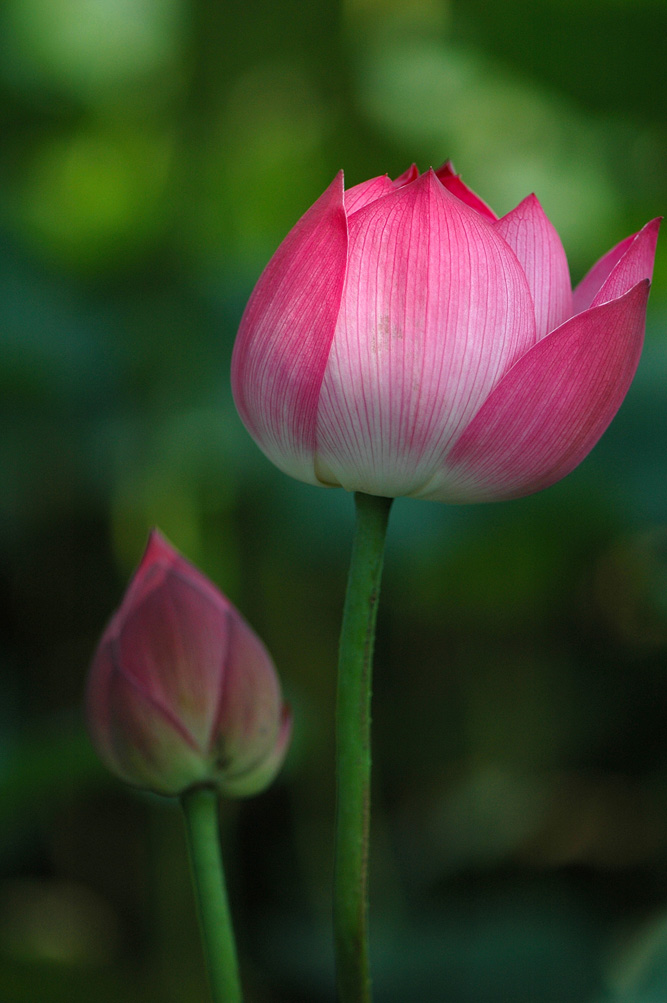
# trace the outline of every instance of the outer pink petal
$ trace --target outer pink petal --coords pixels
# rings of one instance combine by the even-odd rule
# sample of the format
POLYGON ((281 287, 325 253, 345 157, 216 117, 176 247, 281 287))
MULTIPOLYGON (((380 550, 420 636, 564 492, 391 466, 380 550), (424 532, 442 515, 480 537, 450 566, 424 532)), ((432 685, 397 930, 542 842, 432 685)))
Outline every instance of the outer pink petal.
POLYGON ((460 433, 511 364, 535 343, 535 333, 532 303, 525 276, 513 252, 485 219, 449 193, 431 172, 356 213, 350 220, 348 273, 340 314, 321 392, 317 429, 317 468, 321 480, 351 489, 389 496, 412 493, 429 479, 452 437, 460 433))
POLYGON ((280 762, 274 754, 277 746, 283 745, 282 756, 286 750, 289 733, 281 739, 283 720, 281 691, 271 659, 263 644, 238 613, 230 621, 230 642, 224 688, 221 693, 217 717, 210 739, 212 755, 217 765, 221 786, 227 793, 248 794, 265 786, 265 763, 275 761, 276 771, 280 762))
POLYGON ((232 358, 232 387, 237 408, 250 433, 265 453, 279 468, 297 478, 316 484, 313 466, 317 405, 321 383, 340 305, 346 267, 347 229, 343 192, 343 177, 341 171, 332 184, 289 233, 267 265, 252 294, 242 319, 232 358))
POLYGON ((243 797, 255 794, 263 790, 275 777, 282 765, 289 747, 292 731, 292 715, 290 709, 284 705, 281 712, 280 724, 276 740, 266 756, 262 760, 255 763, 243 772, 228 774, 217 783, 218 789, 225 795, 235 797, 243 797))
POLYGON ((274 778, 284 761, 290 742, 292 730, 292 715, 290 710, 287 706, 283 706, 281 711, 280 724, 276 740, 266 757, 243 774, 229 775, 219 786, 220 790, 230 796, 248 796, 263 790, 274 778))
POLYGON ((594 297, 592 305, 593 307, 621 296, 642 279, 652 280, 655 251, 661 218, 656 218, 644 226, 635 236, 594 297))
POLYGON ((228 604, 220 595, 214 600, 178 568, 172 568, 159 586, 125 613, 116 639, 117 661, 125 675, 170 717, 181 722, 202 749, 206 748, 224 679, 229 648, 229 623, 233 615, 228 604))
MULTIPOLYGON (((617 244, 598 261, 575 288, 573 296, 573 313, 579 313, 589 308, 601 293, 612 273, 632 246, 634 250, 631 257, 635 266, 639 264, 638 275, 635 271, 636 278, 614 295, 605 295, 605 299, 611 299, 625 292, 641 278, 652 278, 653 258, 660 218, 652 221, 636 234, 632 234, 617 244), (634 244, 639 240, 640 248, 634 248, 634 244)), ((632 266, 626 273, 626 279, 631 280, 632 266)))
POLYGON ((499 218, 495 213, 479 196, 463 183, 460 176, 456 173, 452 161, 448 160, 434 172, 441 182, 452 194, 490 220, 495 221, 499 218))
POLYGON ((487 400, 448 455, 442 476, 421 493, 422 497, 454 502, 470 502, 508 499, 529 494, 550 486, 574 469, 592 449, 616 413, 630 385, 641 353, 649 282, 645 279, 622 297, 573 317, 519 360, 487 400))
POLYGON ((394 184, 386 174, 363 182, 345 191, 344 198, 345 210, 348 217, 359 209, 394 190, 394 184))
POLYGON ((93 739, 101 757, 111 771, 131 785, 151 789, 162 794, 176 794, 208 776, 208 765, 197 744, 177 720, 172 718, 116 667, 111 645, 102 645, 92 666, 87 689, 87 714, 93 739))
POLYGON ((526 274, 533 299, 535 308, 537 336, 539 340, 572 315, 572 296, 570 276, 566 257, 559 235, 545 214, 535 195, 530 195, 513 210, 497 222, 496 229, 514 250, 526 274))
POLYGON ((162 535, 157 529, 151 529, 146 548, 139 565, 125 593, 122 604, 114 619, 122 619, 126 610, 130 609, 158 587, 172 569, 176 569, 184 575, 215 603, 222 603, 227 607, 228 601, 201 571, 182 556, 162 535))

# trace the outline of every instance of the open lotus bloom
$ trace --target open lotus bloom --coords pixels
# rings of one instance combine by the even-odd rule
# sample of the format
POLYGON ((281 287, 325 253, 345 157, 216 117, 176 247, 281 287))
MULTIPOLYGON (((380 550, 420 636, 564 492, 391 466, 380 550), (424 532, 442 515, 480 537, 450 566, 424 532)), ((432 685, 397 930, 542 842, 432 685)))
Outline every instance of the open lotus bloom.
POLYGON ((99 755, 111 771, 129 784, 165 795, 178 795, 192 786, 213 785, 223 794, 241 796, 258 792, 272 780, 284 758, 291 732, 291 716, 282 701, 279 684, 272 661, 262 643, 234 607, 201 572, 179 555, 160 534, 153 530, 143 558, 118 609, 102 637, 90 671, 86 698, 88 725, 99 755))
POLYGON ((533 194, 501 219, 460 180, 449 163, 420 175, 414 166, 394 182, 383 175, 344 191, 342 171, 286 237, 261 275, 243 316, 233 356, 232 385, 240 416, 258 445, 280 469, 303 481, 389 497, 406 495, 450 502, 476 502, 513 498, 541 490, 568 474, 590 451, 613 418, 631 383, 640 356, 659 219, 608 251, 572 292, 566 257, 558 235, 533 194))

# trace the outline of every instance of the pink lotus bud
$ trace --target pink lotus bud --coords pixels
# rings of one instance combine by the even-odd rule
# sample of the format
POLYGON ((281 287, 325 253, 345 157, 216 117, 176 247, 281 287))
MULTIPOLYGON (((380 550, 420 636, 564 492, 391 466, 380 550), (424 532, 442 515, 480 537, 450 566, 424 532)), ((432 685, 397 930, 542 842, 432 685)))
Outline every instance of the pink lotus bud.
POLYGON ((656 219, 609 251, 573 292, 561 240, 533 194, 501 219, 459 179, 449 162, 420 176, 415 165, 394 182, 383 175, 344 191, 342 172, 287 236, 261 275, 243 316, 232 360, 232 386, 240 416, 262 451, 284 471, 304 481, 389 497, 407 495, 451 502, 474 502, 518 497, 545 488, 566 475, 588 454, 613 418, 631 383, 642 348, 646 306, 660 219, 656 219))
POLYGON ((201 784, 215 785, 223 794, 242 796, 258 792, 272 780, 286 753, 291 731, 291 717, 282 700, 274 665, 262 643, 234 607, 201 572, 179 555, 156 530, 151 533, 145 554, 120 605, 103 634, 89 673, 86 702, 89 728, 99 754, 110 770, 128 784, 171 796, 201 784))

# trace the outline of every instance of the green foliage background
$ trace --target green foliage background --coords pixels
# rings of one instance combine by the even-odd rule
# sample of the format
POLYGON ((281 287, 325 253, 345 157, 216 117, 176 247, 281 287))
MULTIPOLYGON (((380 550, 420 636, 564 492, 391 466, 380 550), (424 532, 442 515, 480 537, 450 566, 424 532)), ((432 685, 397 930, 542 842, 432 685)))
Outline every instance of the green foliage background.
MULTIPOLYGON (((293 747, 279 783, 259 799, 223 807, 224 841, 249 1003, 324 1003, 333 999, 330 938, 335 650, 352 524, 351 497, 294 483, 270 466, 244 432, 231 401, 228 371, 235 330, 253 281, 283 236, 342 166, 348 183, 452 158, 468 183, 502 214, 534 189, 563 237, 575 281, 608 248, 667 205, 667 7, 662 0, 509 0, 495 5, 477 0, 285 0, 5 0, 0 9, 0 379, 2 390, 0 733, 0 999, 9 1003, 205 1001, 206 994, 179 816, 173 806, 124 791, 97 763, 84 731, 80 702, 90 655, 154 524, 219 584, 252 622, 274 654, 296 721, 293 747)), ((627 401, 600 445, 575 473, 544 494, 507 504, 459 509, 399 499, 392 516, 377 648, 371 934, 377 1003, 570 1003, 656 1003, 667 995, 667 242, 658 251, 644 357, 627 401)))

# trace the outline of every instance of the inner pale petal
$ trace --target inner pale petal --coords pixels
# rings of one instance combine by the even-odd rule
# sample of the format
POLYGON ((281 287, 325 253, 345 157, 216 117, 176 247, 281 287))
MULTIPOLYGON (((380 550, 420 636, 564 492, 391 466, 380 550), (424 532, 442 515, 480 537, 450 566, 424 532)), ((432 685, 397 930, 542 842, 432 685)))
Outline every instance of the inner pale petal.
POLYGON ((390 496, 410 493, 428 480, 452 437, 461 430, 512 363, 535 342, 535 321, 527 280, 513 253, 485 219, 446 191, 432 173, 359 211, 350 219, 348 269, 341 308, 321 390, 317 423, 316 471, 321 480, 355 490, 390 496))

